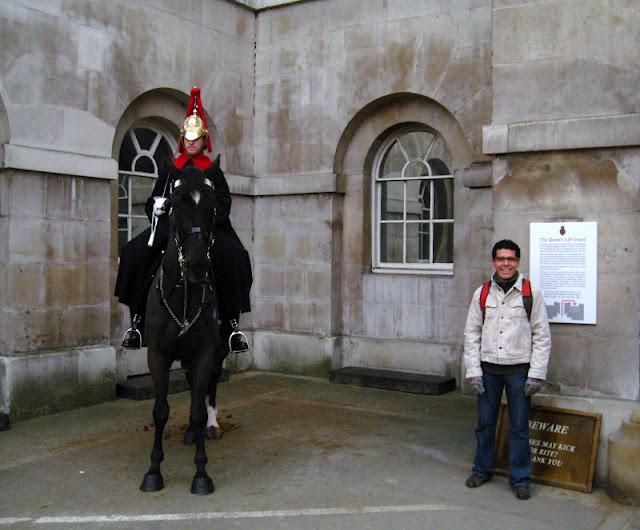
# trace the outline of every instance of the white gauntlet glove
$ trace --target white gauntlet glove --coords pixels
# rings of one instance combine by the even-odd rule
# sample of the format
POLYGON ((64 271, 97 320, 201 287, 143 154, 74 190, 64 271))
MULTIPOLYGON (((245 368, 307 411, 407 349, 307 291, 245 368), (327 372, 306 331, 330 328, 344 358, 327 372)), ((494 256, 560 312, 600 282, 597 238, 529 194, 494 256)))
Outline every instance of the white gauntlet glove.
POLYGON ((170 199, 163 197, 153 197, 153 207, 152 211, 153 215, 151 221, 151 231, 147 246, 152 247, 154 242, 155 234, 159 218, 162 217, 168 213, 170 209, 170 199))
POLYGON ((169 212, 170 206, 170 202, 168 198, 162 197, 153 197, 153 215, 156 217, 161 217, 165 215, 169 212))

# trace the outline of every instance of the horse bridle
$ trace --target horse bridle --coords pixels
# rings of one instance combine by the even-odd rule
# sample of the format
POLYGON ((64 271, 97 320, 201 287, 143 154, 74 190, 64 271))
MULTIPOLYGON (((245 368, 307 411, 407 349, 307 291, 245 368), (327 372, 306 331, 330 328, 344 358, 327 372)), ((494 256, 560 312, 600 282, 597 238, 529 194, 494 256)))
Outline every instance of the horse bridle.
MULTIPOLYGON (((186 236, 182 240, 175 219, 175 215, 172 207, 169 213, 170 224, 174 235, 174 239, 178 253, 178 260, 184 293, 183 312, 183 319, 181 320, 177 317, 169 305, 164 292, 164 268, 161 264, 159 282, 158 286, 163 304, 170 315, 180 329, 178 337, 184 336, 200 317, 206 297, 206 290, 213 287, 205 282, 202 286, 202 292, 200 306, 194 318, 190 321, 187 319, 188 297, 186 270, 186 262, 183 249, 185 243, 188 238, 195 234, 206 232, 201 226, 191 226, 186 236)), ((207 252, 207 258, 211 265, 211 250, 215 241, 214 233, 216 210, 214 206, 212 213, 211 228, 208 235, 207 252)), ((171 185, 171 193, 182 184, 181 179, 176 179, 171 185)), ((213 184, 208 178, 203 177, 204 184, 214 189, 213 184)))
MULTIPOLYGON (((190 236, 199 233, 206 232, 199 226, 192 226, 184 239, 181 239, 178 228, 175 222, 175 216, 172 208, 169 213, 171 228, 173 229, 174 237, 178 251, 178 258, 180 265, 182 278, 185 279, 185 270, 184 266, 185 262, 183 248, 186 241, 190 236)), ((212 221, 207 244, 207 257, 211 262, 211 257, 210 253, 215 241, 214 234, 215 219, 216 213, 216 208, 214 207, 212 211, 212 221)), ((182 184, 181 179, 175 179, 171 185, 171 193, 182 184)), ((203 177, 203 183, 213 189, 215 188, 209 178, 203 177)))

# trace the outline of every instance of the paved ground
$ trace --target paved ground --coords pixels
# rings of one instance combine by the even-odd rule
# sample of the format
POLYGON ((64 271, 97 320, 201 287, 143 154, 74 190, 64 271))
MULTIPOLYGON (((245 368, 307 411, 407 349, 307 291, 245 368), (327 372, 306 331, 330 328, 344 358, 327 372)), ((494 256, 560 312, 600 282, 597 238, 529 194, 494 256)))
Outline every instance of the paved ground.
POLYGON ((472 460, 475 400, 457 393, 432 397, 330 384, 322 380, 255 373, 235 375, 219 389, 219 408, 225 431, 222 440, 208 442, 209 470, 217 488, 214 494, 202 497, 190 495, 193 450, 180 443, 188 412, 188 394, 171 395, 171 417, 167 431, 163 469, 166 487, 162 492, 147 494, 138 491, 152 445, 151 401, 120 400, 96 406, 13 424, 11 430, 0 433, 0 527, 34 528, 137 528, 440 529, 640 529, 640 511, 612 502, 601 489, 589 495, 535 484, 531 501, 515 500, 505 478, 498 477, 474 491, 463 486, 472 460))

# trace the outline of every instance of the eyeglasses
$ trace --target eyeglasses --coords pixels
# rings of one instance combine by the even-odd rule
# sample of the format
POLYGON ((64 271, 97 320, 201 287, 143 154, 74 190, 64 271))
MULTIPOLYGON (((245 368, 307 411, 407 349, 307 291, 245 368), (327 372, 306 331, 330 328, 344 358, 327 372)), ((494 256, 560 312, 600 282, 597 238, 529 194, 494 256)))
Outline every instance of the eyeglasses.
POLYGON ((498 263, 506 263, 513 264, 518 262, 520 258, 512 257, 497 257, 493 260, 498 263))

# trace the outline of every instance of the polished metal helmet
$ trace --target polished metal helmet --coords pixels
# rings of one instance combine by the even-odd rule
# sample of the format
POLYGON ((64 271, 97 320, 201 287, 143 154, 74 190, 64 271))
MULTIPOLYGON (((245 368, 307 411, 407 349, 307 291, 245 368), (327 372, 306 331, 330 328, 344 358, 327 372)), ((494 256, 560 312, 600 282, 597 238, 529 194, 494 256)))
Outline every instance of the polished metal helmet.
POLYGON ((181 132, 182 136, 186 139, 192 141, 208 135, 208 132, 201 118, 198 114, 198 109, 195 105, 192 114, 184 120, 181 132))

